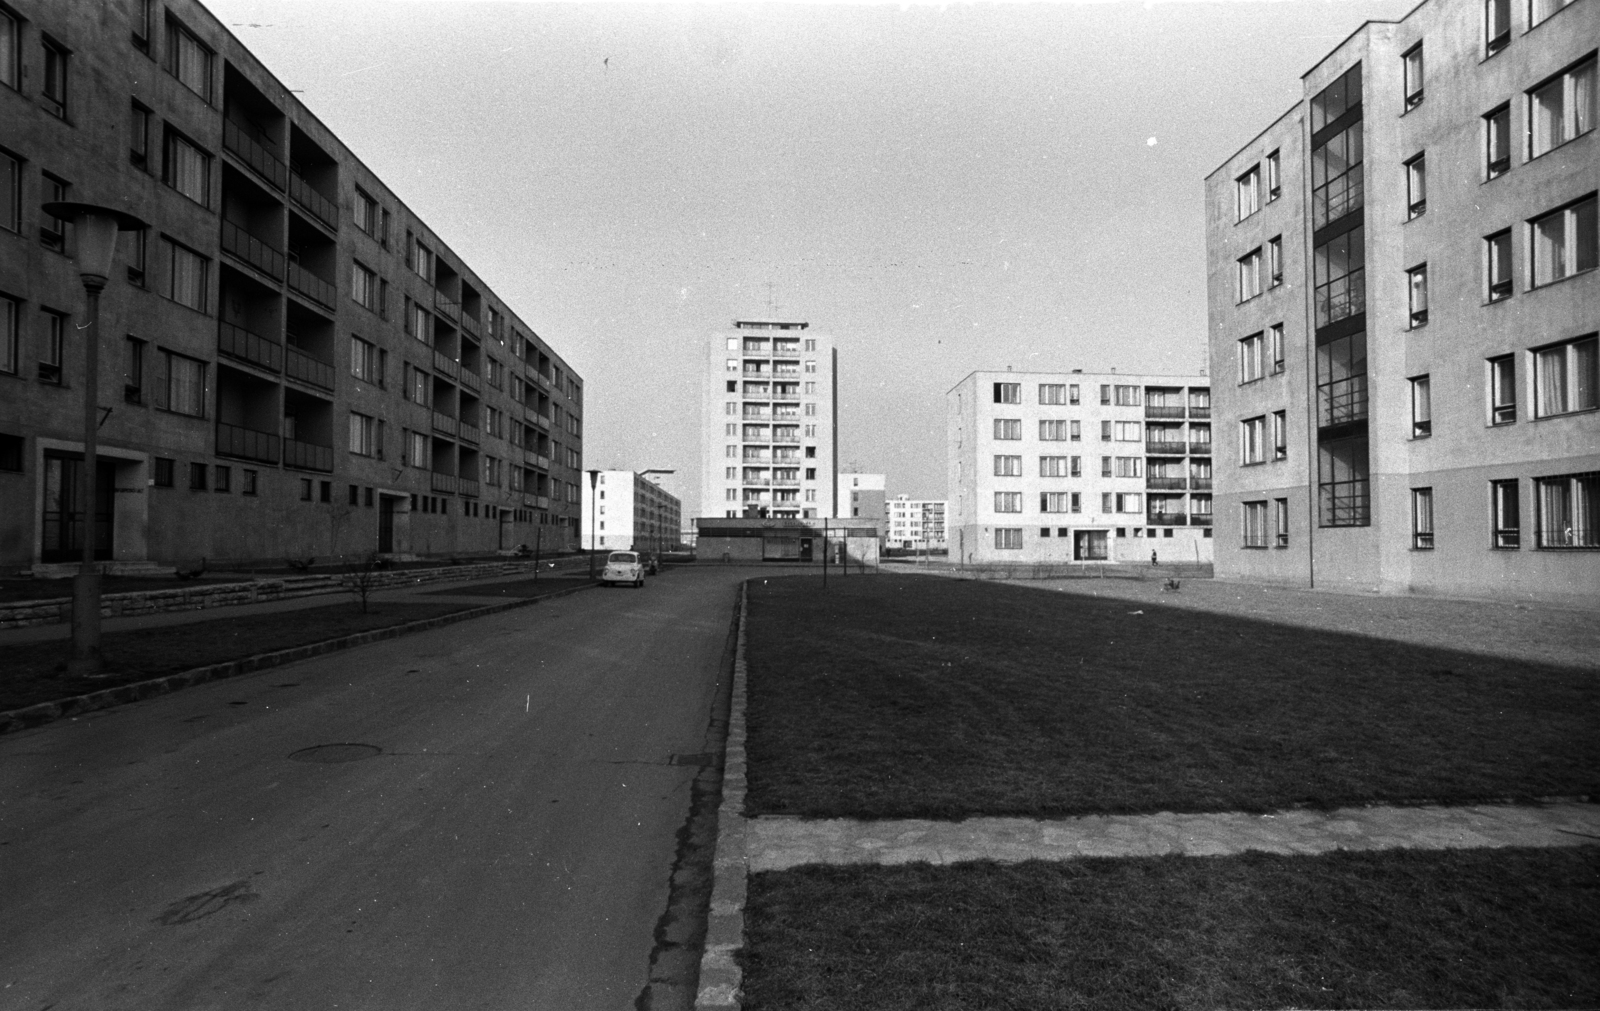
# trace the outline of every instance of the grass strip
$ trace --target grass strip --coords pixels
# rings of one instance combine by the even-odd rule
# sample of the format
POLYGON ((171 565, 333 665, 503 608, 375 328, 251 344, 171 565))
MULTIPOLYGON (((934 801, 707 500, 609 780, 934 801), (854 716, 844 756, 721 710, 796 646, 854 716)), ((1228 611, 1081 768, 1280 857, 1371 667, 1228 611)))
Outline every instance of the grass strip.
POLYGON ((119 686, 194 668, 471 609, 469 604, 439 602, 384 602, 372 604, 367 614, 351 603, 234 617, 103 634, 102 643, 106 674, 93 678, 74 677, 65 670, 70 641, 63 639, 8 645, 4 667, 0 675, 0 712, 119 686))
POLYGON ((527 598, 540 596, 557 591, 587 584, 591 582, 586 576, 578 577, 542 576, 537 580, 531 579, 500 583, 490 583, 451 587, 430 591, 424 596, 474 596, 508 598, 527 598))
POLYGON ((1600 793, 1600 672, 1273 623, 1259 619, 976 582, 886 575, 857 579, 793 577, 750 584, 749 631, 749 813, 882 819, 1273 809, 1432 799, 1449 802, 1600 793))
POLYGON ((1093 1009, 1097 1011, 1251 1008, 1575 1008, 1600 1003, 1600 847, 1338 853, 1312 857, 1255 854, 1218 858, 1095 859, 1056 863, 809 867, 751 877, 742 963, 745 1011, 938 1011, 942 1009, 1093 1009))

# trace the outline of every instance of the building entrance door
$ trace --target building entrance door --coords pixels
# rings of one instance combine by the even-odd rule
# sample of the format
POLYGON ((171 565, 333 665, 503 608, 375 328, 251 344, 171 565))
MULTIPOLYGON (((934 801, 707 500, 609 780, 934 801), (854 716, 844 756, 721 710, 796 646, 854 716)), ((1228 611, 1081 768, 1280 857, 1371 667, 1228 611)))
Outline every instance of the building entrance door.
POLYGON ((1075 531, 1074 559, 1079 561, 1098 560, 1106 560, 1108 556, 1107 531, 1075 531))
POLYGON ((813 538, 804 537, 799 540, 799 560, 802 562, 809 562, 813 561, 813 538))
MULTIPOLYGON (((43 539, 41 561, 48 563, 70 562, 81 560, 85 521, 85 504, 83 500, 84 464, 82 455, 47 453, 44 459, 44 501, 42 521, 43 539)), ((113 502, 115 491, 115 463, 100 459, 97 463, 94 527, 94 558, 109 561, 112 557, 113 533, 113 502)))
POLYGON ((378 552, 382 554, 394 553, 395 517, 397 498, 393 496, 379 495, 378 552))

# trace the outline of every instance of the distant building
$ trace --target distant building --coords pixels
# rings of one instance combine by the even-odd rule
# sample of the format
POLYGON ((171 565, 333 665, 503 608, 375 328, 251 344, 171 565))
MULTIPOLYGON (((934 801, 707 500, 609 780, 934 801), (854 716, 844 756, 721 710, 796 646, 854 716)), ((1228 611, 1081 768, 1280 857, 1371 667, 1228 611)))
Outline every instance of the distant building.
POLYGON ((1171 562, 1210 562, 1212 501, 1210 390, 1206 376, 985 372, 972 372, 947 394, 950 504, 949 551, 962 562, 995 563, 1090 561, 1149 563, 1151 554, 1171 562))
POLYGON ((888 500, 888 532, 886 536, 886 548, 906 550, 943 550, 946 546, 946 500, 919 500, 900 495, 888 500))
POLYGON ((838 477, 837 492, 836 516, 842 519, 855 519, 870 520, 879 528, 881 538, 887 534, 886 491, 886 476, 882 474, 852 473, 840 473, 838 477))
POLYGON ((680 540, 682 516, 680 500, 641 474, 625 470, 599 471, 593 491, 587 480, 583 483, 582 498, 583 516, 587 527, 590 516, 594 517, 594 530, 584 536, 583 547, 587 550, 627 549, 654 551, 676 550, 680 540))
POLYGON ((1557 0, 1426 0, 1398 22, 1367 22, 1304 75, 1300 99, 1207 178, 1210 361, 1223 446, 1218 458, 1216 573, 1219 577, 1383 591, 1594 598, 1600 590, 1600 259, 1595 193, 1600 189, 1600 141, 1594 131, 1600 4, 1557 0))
POLYGON ((742 320, 707 340, 702 398, 702 483, 700 513, 703 517, 808 519, 835 516, 837 418, 835 403, 836 353, 832 337, 812 332, 806 322, 742 320))
POLYGON ((701 518, 697 520, 697 558, 700 563, 761 561, 822 564, 826 542, 826 558, 831 565, 847 560, 853 565, 874 565, 878 562, 880 539, 876 525, 866 521, 823 518, 808 520, 744 517, 740 518, 701 518))

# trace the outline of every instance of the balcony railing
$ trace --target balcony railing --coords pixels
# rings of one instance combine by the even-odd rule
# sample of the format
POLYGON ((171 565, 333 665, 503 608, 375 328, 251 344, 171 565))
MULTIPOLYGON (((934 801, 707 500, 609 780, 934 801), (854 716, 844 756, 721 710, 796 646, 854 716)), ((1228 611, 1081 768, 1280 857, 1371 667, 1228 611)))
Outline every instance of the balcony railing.
POLYGON ((223 354, 246 361, 272 372, 280 372, 282 364, 282 348, 280 344, 247 330, 225 322, 219 322, 219 351, 223 354))
POLYGON ((435 290, 433 299, 436 312, 451 321, 458 324, 461 316, 459 303, 449 299, 442 292, 435 290))
POLYGON ((474 337, 481 339, 481 328, 477 319, 463 310, 460 315, 460 323, 463 330, 474 337))
POLYGON ((535 508, 543 510, 548 510, 550 506, 550 498, 546 496, 534 496, 533 500, 535 508))
POLYGON ((1212 513, 1194 513, 1191 517, 1189 525, 1200 526, 1212 526, 1212 513))
POLYGON ((434 349, 433 354, 433 363, 435 371, 442 373, 452 379, 458 379, 460 372, 460 367, 457 361, 434 349))
POLYGON ((223 148, 241 160, 275 188, 281 191, 285 189, 288 171, 287 166, 264 146, 231 120, 225 118, 223 122, 223 148))
POLYGON ((334 308, 336 296, 335 285, 322 279, 291 260, 287 267, 288 284, 291 289, 330 309, 334 308))
POLYGON ((457 489, 459 494, 468 497, 477 498, 480 493, 480 483, 477 479, 461 478, 457 478, 457 489))
POLYGON ((464 366, 460 369, 459 378, 463 386, 475 392, 481 391, 482 381, 479 376, 468 367, 464 366))
POLYGON ((1368 399, 1367 378, 1365 374, 1321 384, 1318 388, 1318 421, 1319 429, 1363 420, 1367 417, 1368 399))
POLYGON ((431 490, 439 492, 454 493, 458 490, 459 480, 456 476, 437 472, 430 472, 431 490))
POLYGON ((338 230, 338 208, 334 202, 317 191, 300 175, 291 171, 288 178, 288 191, 294 202, 298 204, 331 229, 338 230))
POLYGON ((1209 440, 1204 442, 1189 442, 1189 452, 1193 455, 1211 455, 1212 451, 1212 444, 1209 440))
POLYGON ((1157 455, 1184 455, 1187 450, 1187 444, 1182 441, 1148 440, 1146 446, 1147 453, 1157 455))
POLYGON ((1212 489, 1213 485, 1213 479, 1209 477, 1192 477, 1189 479, 1190 485, 1190 490, 1197 491, 1208 491, 1212 489))
POLYGON ((1171 406, 1147 404, 1145 408, 1144 417, 1155 419, 1184 419, 1186 411, 1183 406, 1171 406))
POLYGON ((1183 513, 1151 512, 1147 514, 1147 525, 1158 526, 1173 526, 1188 525, 1188 517, 1183 513))
POLYGON ((279 436, 218 421, 217 425, 216 454, 276 464, 279 460, 279 436))
POLYGON ((1188 417, 1192 419, 1209 419, 1211 416, 1211 410, 1209 406, 1200 406, 1190 405, 1188 409, 1188 417))
POLYGON ((321 361, 292 346, 285 348, 285 373, 289 378, 330 390, 334 389, 334 369, 332 365, 321 361))
POLYGON ((1185 477, 1172 477, 1150 476, 1146 480, 1146 489, 1157 490, 1186 490, 1188 482, 1185 477))
POLYGON ((283 253, 229 220, 223 219, 222 223, 221 244, 223 251, 257 269, 276 280, 283 280, 285 265, 285 257, 283 253))
POLYGON ((779 479, 775 478, 771 482, 772 487, 798 487, 800 483, 798 479, 779 479))
POLYGON ((480 429, 476 426, 464 422, 460 422, 458 428, 458 437, 462 440, 476 444, 480 442, 480 429))
POLYGON ((331 447, 312 444, 290 439, 283 439, 283 466, 292 468, 319 471, 331 471, 333 467, 333 451, 331 447))
POLYGON ((459 429, 458 420, 438 411, 432 411, 432 426, 434 431, 443 433, 452 436, 457 436, 459 429))

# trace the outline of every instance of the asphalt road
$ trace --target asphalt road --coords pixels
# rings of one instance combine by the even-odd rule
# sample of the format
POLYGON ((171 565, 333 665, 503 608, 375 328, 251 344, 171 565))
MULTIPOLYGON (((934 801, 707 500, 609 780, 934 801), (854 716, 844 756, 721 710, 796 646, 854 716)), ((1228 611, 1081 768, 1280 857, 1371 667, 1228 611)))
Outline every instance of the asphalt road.
POLYGON ((678 568, 648 581, 647 589, 601 589, 0 737, 0 1009, 157 1009, 626 1009, 642 989, 696 768, 672 760, 702 750, 741 569, 678 568), (370 746, 310 753, 353 761, 315 762, 291 754, 331 743, 370 746))

